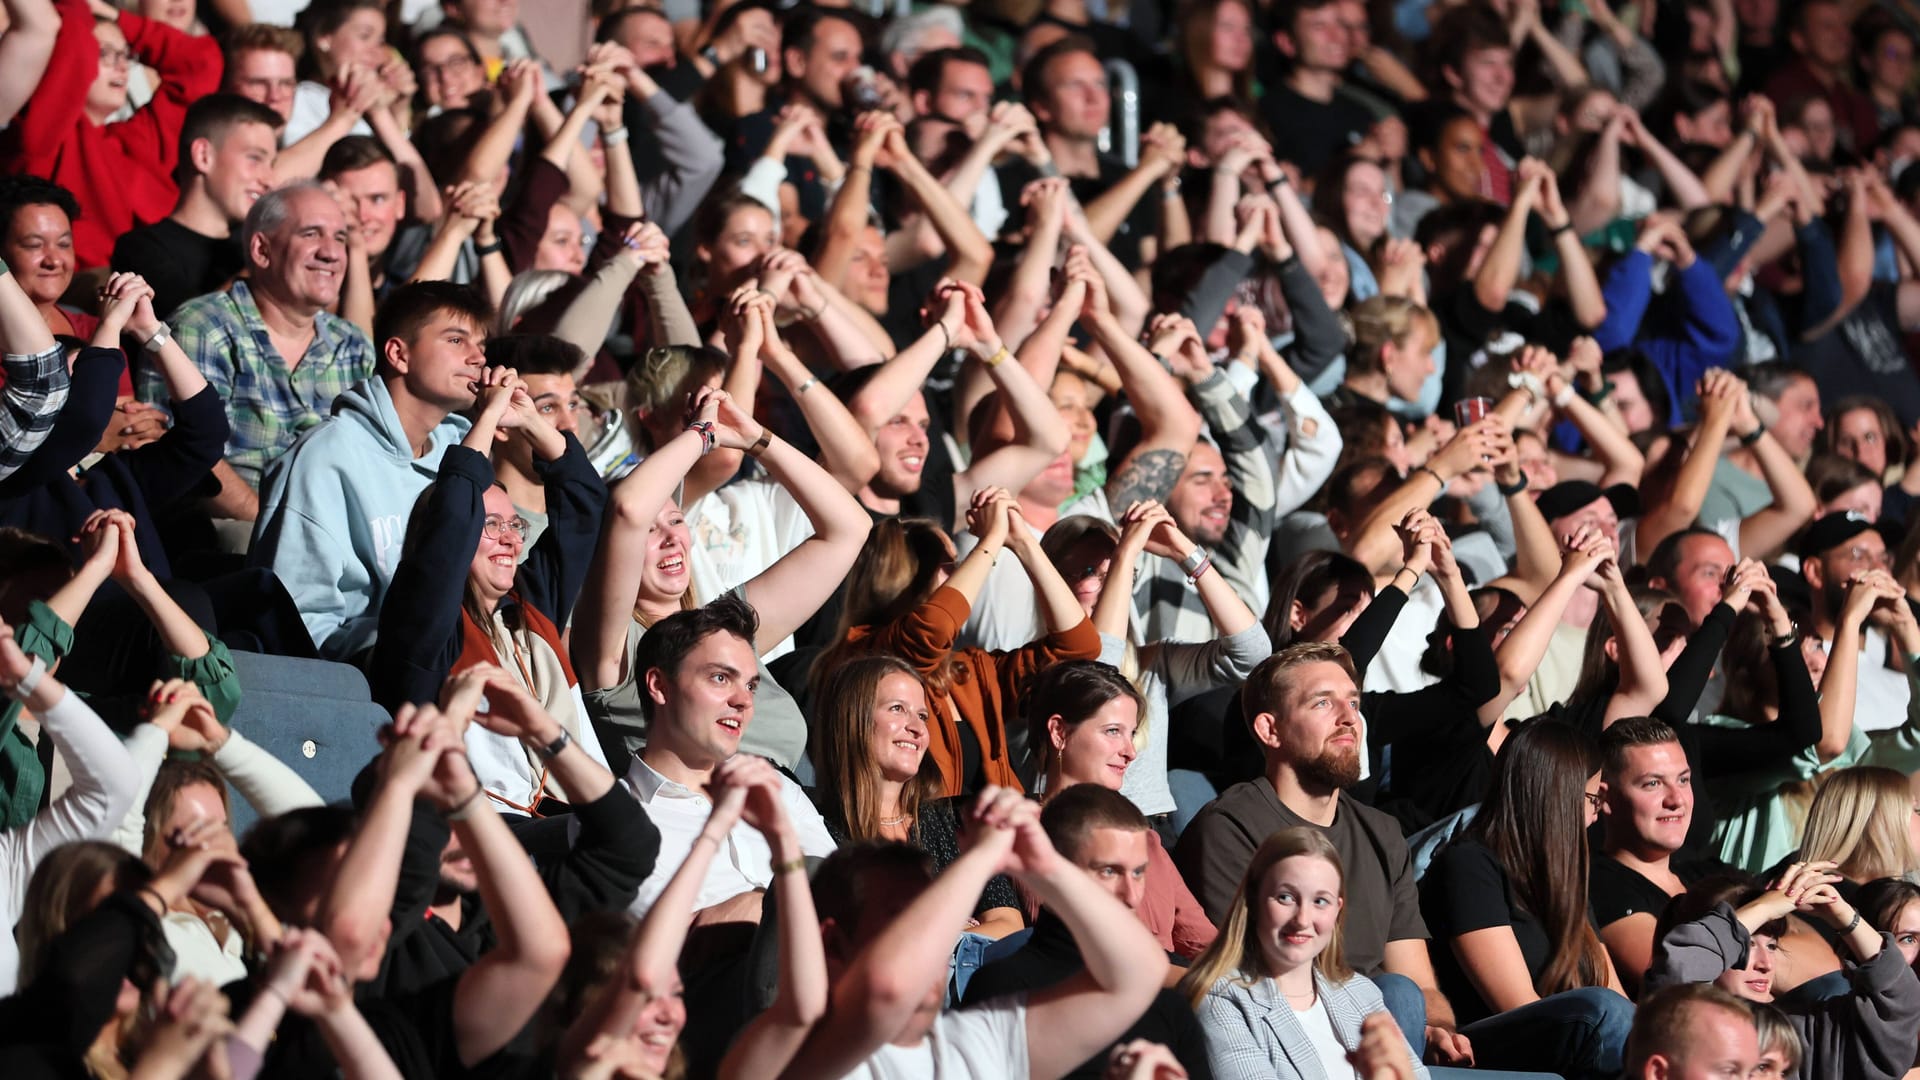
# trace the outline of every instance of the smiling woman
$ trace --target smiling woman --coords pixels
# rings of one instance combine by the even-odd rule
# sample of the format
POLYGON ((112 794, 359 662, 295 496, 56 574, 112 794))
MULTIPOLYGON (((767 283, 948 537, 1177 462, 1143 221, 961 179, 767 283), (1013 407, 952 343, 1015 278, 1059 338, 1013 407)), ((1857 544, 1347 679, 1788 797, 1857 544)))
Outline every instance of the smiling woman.
MULTIPOLYGON (((1346 897, 1341 860, 1333 844, 1319 828, 1297 827, 1274 832, 1253 855, 1217 939, 1195 962, 1179 985, 1198 1013, 1208 1035, 1208 1058, 1216 1075, 1293 1077, 1334 1076, 1360 1044, 1362 1020, 1387 1010, 1377 986, 1348 967, 1340 947, 1346 897)), ((1414 1077, 1425 1078, 1428 1072, 1398 1034, 1414 1077)))

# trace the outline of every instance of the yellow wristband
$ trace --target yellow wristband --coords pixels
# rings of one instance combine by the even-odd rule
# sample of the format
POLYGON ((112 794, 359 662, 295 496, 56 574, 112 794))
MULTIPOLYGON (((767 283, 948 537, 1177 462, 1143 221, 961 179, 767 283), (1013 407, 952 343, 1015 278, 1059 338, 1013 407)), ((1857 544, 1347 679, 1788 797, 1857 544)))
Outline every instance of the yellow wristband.
POLYGON ((992 355, 984 361, 986 367, 990 369, 998 367, 1002 363, 1006 361, 1011 355, 1011 354, 1004 344, 992 355))

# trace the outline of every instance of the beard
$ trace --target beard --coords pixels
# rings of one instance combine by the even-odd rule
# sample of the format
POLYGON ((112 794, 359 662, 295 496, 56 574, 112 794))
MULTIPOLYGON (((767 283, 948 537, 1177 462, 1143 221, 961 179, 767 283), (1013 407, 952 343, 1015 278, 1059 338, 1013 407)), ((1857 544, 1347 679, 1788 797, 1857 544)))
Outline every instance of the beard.
POLYGON ((1344 749, 1323 748, 1319 754, 1294 764, 1294 772, 1304 784, 1338 790, 1345 790, 1360 780, 1361 766, 1357 746, 1344 749))

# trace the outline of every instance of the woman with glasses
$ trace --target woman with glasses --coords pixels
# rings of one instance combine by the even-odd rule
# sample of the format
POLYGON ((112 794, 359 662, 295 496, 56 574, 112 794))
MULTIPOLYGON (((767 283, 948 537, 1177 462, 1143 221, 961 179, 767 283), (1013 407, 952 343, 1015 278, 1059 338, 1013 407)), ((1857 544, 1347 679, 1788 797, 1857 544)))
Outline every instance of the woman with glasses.
POLYGON ((413 50, 414 67, 427 108, 426 116, 436 115, 443 111, 465 109, 489 88, 483 61, 468 35, 457 27, 442 25, 424 33, 416 39, 413 50))
MULTIPOLYGON (((607 491, 579 444, 551 425, 513 369, 497 367, 487 369, 471 428, 461 445, 447 448, 437 479, 416 501, 403 542, 401 560, 380 610, 380 634, 368 670, 374 699, 389 709, 436 700, 448 675, 482 664, 503 668, 596 760, 605 765, 598 739, 590 738, 584 705, 559 627, 567 625, 597 542, 607 491), (529 521, 495 477, 491 456, 511 439, 531 444, 531 468, 545 488, 545 529, 529 547, 529 521)), ((483 789, 506 808, 534 814, 547 798, 569 799, 542 767, 544 748, 532 748, 475 724, 467 732, 468 751, 483 789)))
POLYGON ((1577 728, 1545 718, 1526 725, 1507 739, 1495 761, 1493 782, 1472 824, 1440 852, 1420 884, 1422 910, 1434 939, 1434 964, 1440 987, 1454 1005, 1461 1033, 1472 1040, 1479 1068, 1552 1071, 1571 1079, 1618 1076, 1633 1008, 1590 921, 1587 888, 1589 865, 1587 831, 1598 819, 1601 779, 1598 747, 1577 728))
MULTIPOLYGON (((1194 584, 1220 636, 1208 642, 1138 642, 1132 623, 1132 598, 1137 567, 1144 553, 1181 560, 1197 548, 1160 504, 1150 500, 1134 504, 1122 515, 1120 528, 1081 514, 1060 520, 1042 537, 1041 548, 1065 579, 1101 636, 1101 661, 1124 672, 1143 701, 1137 736, 1138 757, 1126 771, 1118 789, 1151 818, 1171 816, 1174 837, 1210 795, 1181 810, 1168 778, 1169 708, 1205 692, 1242 683, 1273 650, 1267 635, 1247 605, 1219 573, 1203 571, 1194 584)), ((1043 744, 1033 743, 1036 762, 1045 760, 1043 744)))

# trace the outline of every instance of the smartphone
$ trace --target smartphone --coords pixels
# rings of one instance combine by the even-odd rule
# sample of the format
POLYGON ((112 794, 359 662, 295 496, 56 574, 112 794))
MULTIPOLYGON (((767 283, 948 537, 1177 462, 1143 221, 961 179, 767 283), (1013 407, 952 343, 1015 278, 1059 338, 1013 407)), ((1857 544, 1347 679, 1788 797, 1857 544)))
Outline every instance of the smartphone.
POLYGON ((763 74, 768 71, 770 60, 767 50, 758 46, 751 46, 746 51, 746 63, 749 70, 755 74, 763 74))

